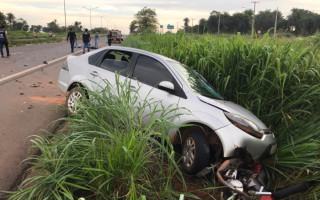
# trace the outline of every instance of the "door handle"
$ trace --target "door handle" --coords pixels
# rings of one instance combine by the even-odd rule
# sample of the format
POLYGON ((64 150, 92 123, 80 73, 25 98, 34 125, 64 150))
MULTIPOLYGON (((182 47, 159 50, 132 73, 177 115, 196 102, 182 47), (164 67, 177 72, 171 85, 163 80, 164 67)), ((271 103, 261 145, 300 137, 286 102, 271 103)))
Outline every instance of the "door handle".
POLYGON ((136 89, 136 87, 131 85, 130 88, 130 89, 135 91, 136 89))
POLYGON ((95 76, 99 76, 99 73, 97 71, 94 71, 90 72, 91 75, 95 77, 95 76))

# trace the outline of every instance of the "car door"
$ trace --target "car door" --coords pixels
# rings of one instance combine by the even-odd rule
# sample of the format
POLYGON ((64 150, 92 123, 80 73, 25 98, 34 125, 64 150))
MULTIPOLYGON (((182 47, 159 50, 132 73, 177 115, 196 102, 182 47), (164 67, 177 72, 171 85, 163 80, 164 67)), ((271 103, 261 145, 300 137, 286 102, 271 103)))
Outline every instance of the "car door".
POLYGON ((132 76, 132 89, 138 90, 140 102, 149 104, 145 108, 143 115, 143 122, 145 125, 151 122, 152 118, 158 118, 163 114, 163 111, 166 112, 166 117, 173 119, 175 111, 170 112, 170 110, 174 110, 177 106, 181 97, 184 97, 184 94, 182 90, 181 85, 177 82, 172 73, 168 70, 166 66, 159 61, 154 58, 144 55, 139 55, 134 66, 134 70, 132 76), (159 88, 159 82, 167 81, 173 84, 174 88, 174 91, 167 91, 159 88), (153 113, 153 115, 149 114, 153 113))
POLYGON ((106 87, 107 82, 108 82, 115 88, 116 81, 115 76, 116 78, 115 73, 119 73, 120 74, 119 79, 120 82, 123 82, 129 74, 130 68, 130 62, 132 57, 132 53, 130 52, 118 50, 110 50, 106 52, 105 52, 103 56, 98 59, 100 60, 93 65, 92 64, 88 72, 87 78, 91 81, 92 90, 99 91, 106 87))

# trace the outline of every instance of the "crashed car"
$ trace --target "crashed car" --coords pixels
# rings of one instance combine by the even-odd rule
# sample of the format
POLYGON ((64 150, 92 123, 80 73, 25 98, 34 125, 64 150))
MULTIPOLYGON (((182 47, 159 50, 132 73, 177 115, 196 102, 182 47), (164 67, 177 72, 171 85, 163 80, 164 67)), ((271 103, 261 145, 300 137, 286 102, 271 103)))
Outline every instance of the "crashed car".
POLYGON ((274 134, 267 128, 265 124, 249 111, 239 105, 224 99, 200 74, 186 66, 172 59, 153 53, 138 49, 125 47, 110 46, 79 56, 69 56, 63 65, 59 77, 58 84, 60 89, 67 94, 67 108, 73 113, 76 109, 78 102, 83 97, 78 87, 85 87, 91 90, 95 91, 106 83, 100 80, 105 78, 112 84, 116 83, 115 73, 120 73, 119 80, 124 82, 127 78, 131 79, 131 89, 138 91, 139 95, 142 99, 146 98, 161 101, 163 107, 167 107, 173 104, 188 109, 191 114, 180 115, 179 117, 174 117, 172 122, 181 128, 179 130, 173 129, 167 132, 173 145, 181 145, 182 149, 182 162, 184 170, 191 174, 197 174, 218 159, 233 158, 237 149, 243 149, 255 162, 265 156, 274 154, 277 146, 274 134))

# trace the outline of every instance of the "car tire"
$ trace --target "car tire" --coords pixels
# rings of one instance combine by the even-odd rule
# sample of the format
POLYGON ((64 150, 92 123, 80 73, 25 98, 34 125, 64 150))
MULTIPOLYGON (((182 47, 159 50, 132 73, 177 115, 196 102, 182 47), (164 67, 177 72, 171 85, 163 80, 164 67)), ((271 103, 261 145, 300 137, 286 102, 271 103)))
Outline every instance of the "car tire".
POLYGON ((186 137, 184 137, 182 148, 182 160, 183 168, 187 173, 191 174, 195 174, 202 170, 203 169, 208 166, 210 158, 210 148, 206 137, 200 132, 189 132, 191 133, 187 133, 186 137))
POLYGON ((72 114, 76 113, 79 108, 78 105, 78 100, 82 101, 83 97, 84 97, 84 93, 83 89, 79 88, 80 87, 76 87, 72 89, 71 89, 68 93, 66 101, 66 108, 68 109, 68 113, 71 114, 72 114))

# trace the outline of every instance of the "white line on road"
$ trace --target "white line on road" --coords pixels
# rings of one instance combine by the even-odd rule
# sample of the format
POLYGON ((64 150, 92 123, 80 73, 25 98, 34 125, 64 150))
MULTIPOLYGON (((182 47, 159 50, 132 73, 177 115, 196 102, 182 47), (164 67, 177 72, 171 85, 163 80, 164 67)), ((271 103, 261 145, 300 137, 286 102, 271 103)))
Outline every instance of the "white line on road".
MULTIPOLYGON (((71 54, 67 55, 56 59, 52 61, 48 62, 48 64, 42 64, 31 68, 17 73, 11 75, 0 79, 0 85, 2 85, 13 80, 24 76, 32 73, 39 70, 43 70, 45 68, 62 61, 68 57, 70 55, 77 55, 81 53, 83 51, 81 50, 71 54)), ((101 46, 105 44, 107 43, 101 43, 101 46)))

